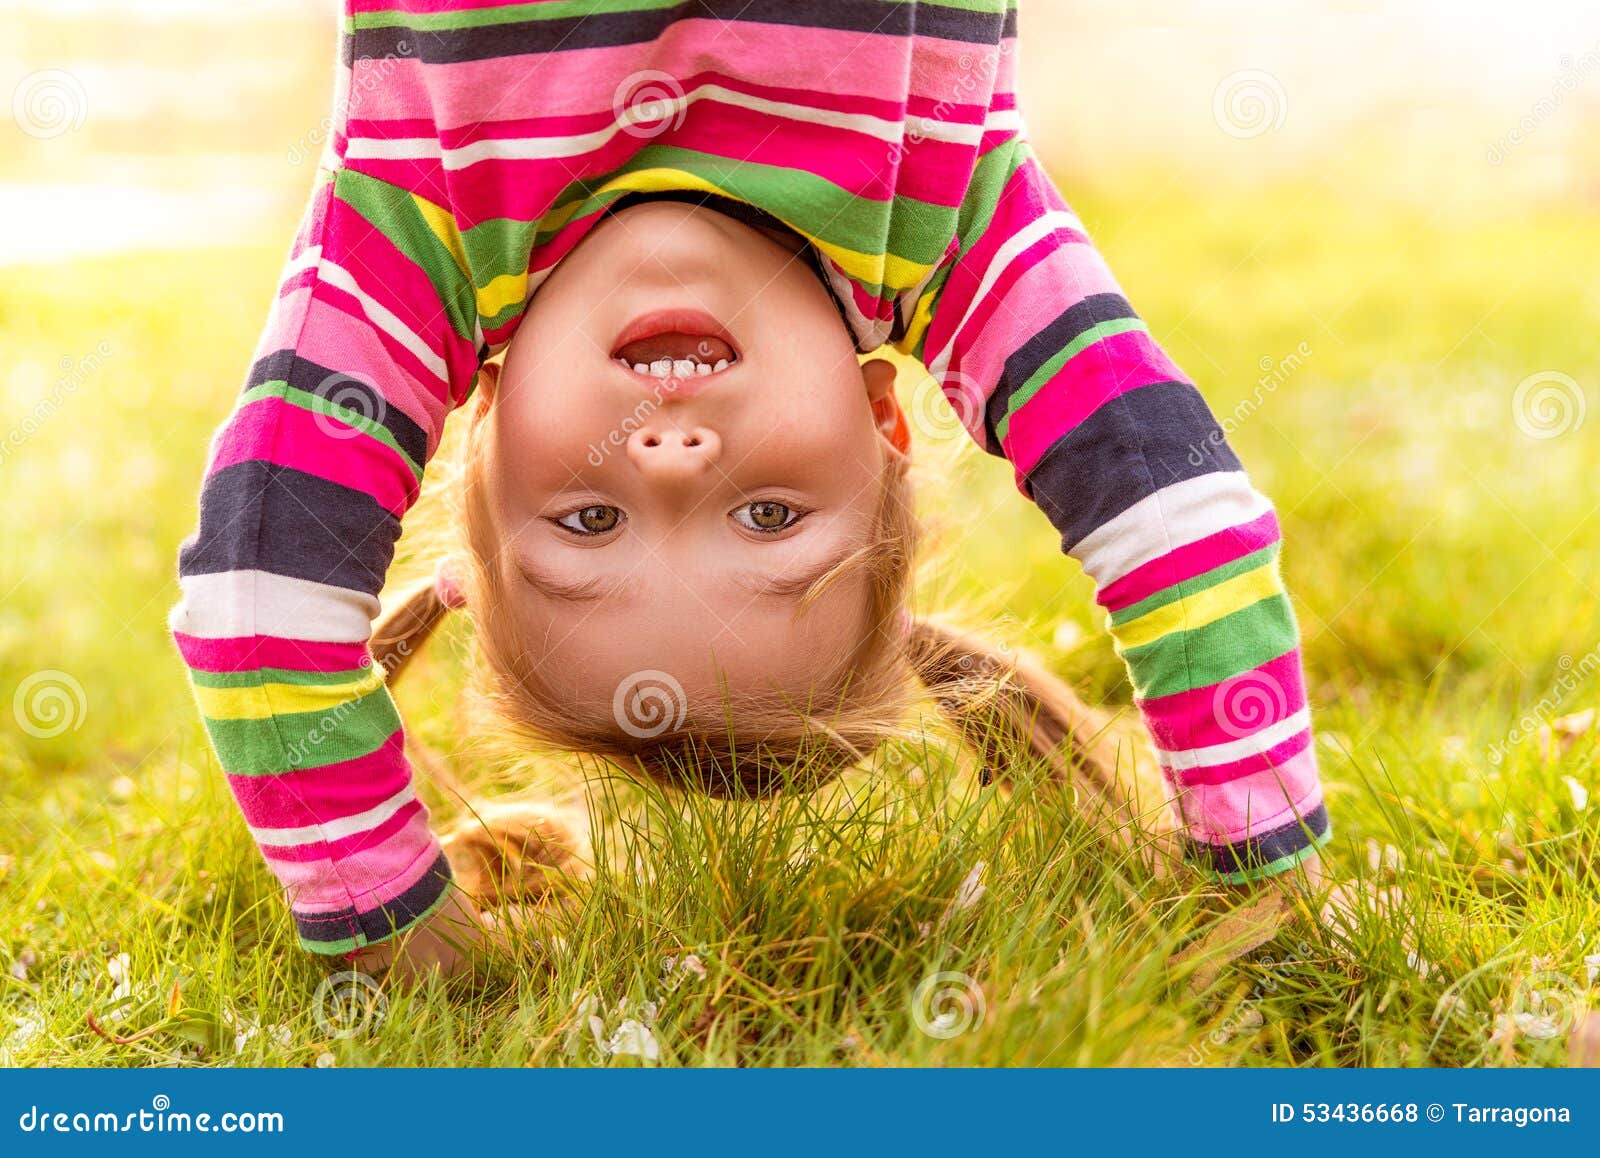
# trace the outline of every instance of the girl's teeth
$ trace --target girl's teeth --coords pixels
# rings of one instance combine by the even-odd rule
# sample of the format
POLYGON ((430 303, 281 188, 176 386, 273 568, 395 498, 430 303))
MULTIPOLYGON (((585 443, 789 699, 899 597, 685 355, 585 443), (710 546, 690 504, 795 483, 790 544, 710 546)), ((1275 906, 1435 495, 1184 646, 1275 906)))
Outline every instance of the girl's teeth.
POLYGON ((633 370, 641 375, 650 373, 650 365, 642 362, 633 365, 633 370))
POLYGON ((676 377, 684 378, 695 375, 696 370, 696 363, 691 360, 684 359, 674 361, 672 365, 673 372, 676 377))
POLYGON ((671 375, 673 365, 672 361, 667 359, 660 359, 651 363, 649 367, 650 373, 659 378, 665 378, 671 375))
POLYGON ((713 371, 713 367, 709 364, 701 362, 695 365, 695 371, 696 375, 701 376, 710 375, 713 371))
POLYGON ((726 369, 730 363, 725 359, 720 359, 715 363, 713 368, 715 372, 720 372, 726 369))

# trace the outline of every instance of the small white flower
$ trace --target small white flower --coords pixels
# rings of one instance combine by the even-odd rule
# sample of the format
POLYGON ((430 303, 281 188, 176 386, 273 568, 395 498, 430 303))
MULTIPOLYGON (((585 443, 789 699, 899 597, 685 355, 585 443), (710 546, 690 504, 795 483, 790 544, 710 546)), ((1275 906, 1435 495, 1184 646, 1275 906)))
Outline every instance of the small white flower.
POLYGON ((332 1068, 336 1066, 336 1059, 332 1052, 324 1051, 317 1056, 315 1060, 315 1067, 321 1069, 332 1068))
POLYGON ((652 1062, 659 1059, 659 1046, 650 1028, 639 1020, 628 1018, 621 1022, 606 1044, 605 1052, 615 1056, 631 1056, 652 1062))
POLYGON ((1564 776, 1562 779, 1568 790, 1573 807, 1575 811, 1582 812, 1586 810, 1589 799, 1589 790, 1572 776, 1564 776))

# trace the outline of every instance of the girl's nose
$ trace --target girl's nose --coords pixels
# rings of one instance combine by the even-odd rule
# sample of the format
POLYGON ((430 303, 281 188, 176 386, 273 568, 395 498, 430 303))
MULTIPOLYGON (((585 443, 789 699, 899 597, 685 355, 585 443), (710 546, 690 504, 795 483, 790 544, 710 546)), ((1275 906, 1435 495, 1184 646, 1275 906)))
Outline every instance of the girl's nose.
POLYGON ((674 426, 651 423, 631 434, 626 444, 626 451, 629 458, 640 471, 659 478, 688 478, 708 470, 719 458, 721 450, 720 438, 713 431, 699 426, 686 431, 674 426))

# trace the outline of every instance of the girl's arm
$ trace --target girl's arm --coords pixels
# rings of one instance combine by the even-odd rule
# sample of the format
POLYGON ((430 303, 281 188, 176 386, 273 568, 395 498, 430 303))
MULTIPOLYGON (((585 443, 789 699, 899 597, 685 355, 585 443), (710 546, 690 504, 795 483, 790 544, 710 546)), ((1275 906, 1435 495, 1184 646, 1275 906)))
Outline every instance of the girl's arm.
POLYGON ((1271 503, 1253 488, 1198 391, 1159 348, 1020 135, 1009 135, 984 153, 962 212, 958 249, 921 296, 906 346, 924 359, 976 440, 1013 463, 1019 488, 1037 503, 1062 535, 1063 548, 1090 573, 1187 832, 1187 852, 1208 873, 1235 884, 1277 873, 1306 861, 1330 833, 1312 745, 1295 619, 1278 573, 1279 525, 1271 503))
MULTIPOLYGON (((366 643, 404 514, 412 504, 447 413, 465 398, 480 360, 471 281, 452 255, 450 214, 424 196, 357 171, 344 161, 348 114, 341 98, 327 153, 241 396, 215 437, 201 494, 199 528, 179 556, 182 597, 170 620, 216 752, 254 838, 289 895, 302 944, 316 953, 349 954, 388 939, 429 915, 452 906, 449 868, 413 788, 398 715, 366 643)), ((419 166, 418 187, 426 187, 431 176, 419 166)), ((340 92, 350 92, 348 64, 340 92)))

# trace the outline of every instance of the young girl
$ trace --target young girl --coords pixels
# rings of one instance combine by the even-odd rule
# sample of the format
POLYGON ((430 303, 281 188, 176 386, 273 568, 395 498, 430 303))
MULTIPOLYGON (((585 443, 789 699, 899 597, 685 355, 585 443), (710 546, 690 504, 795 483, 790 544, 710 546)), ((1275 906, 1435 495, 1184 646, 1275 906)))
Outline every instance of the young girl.
POLYGON ((905 615, 912 538, 904 470, 909 444, 889 362, 856 357, 886 345, 923 360, 975 440, 1014 465, 1017 480, 1092 576, 1178 810, 1188 855, 1221 880, 1244 883, 1310 862, 1330 831, 1314 763, 1293 615, 1277 574, 1278 527, 1270 504, 1251 487, 1199 394, 1155 344, 1027 146, 1013 91, 1016 10, 1005 0, 728 0, 486 4, 478 0, 347 1, 334 133, 241 402, 216 438, 172 622, 213 741, 253 833, 288 890, 303 943, 315 952, 426 965, 451 961, 447 932, 474 919, 411 786, 399 721, 367 642, 393 546, 447 415, 478 386, 464 499, 469 571, 413 598, 381 643, 402 658, 449 604, 466 602, 508 716, 539 736, 703 791, 764 793, 803 770, 819 779, 862 757, 896 724, 918 676, 985 747, 996 721, 1039 751, 1116 760, 1095 742, 1103 722, 1043 674, 905 615))

